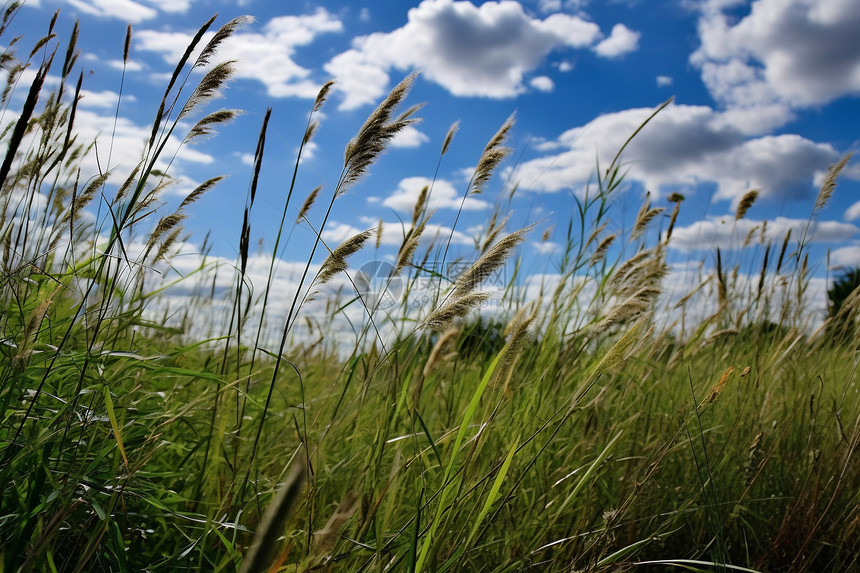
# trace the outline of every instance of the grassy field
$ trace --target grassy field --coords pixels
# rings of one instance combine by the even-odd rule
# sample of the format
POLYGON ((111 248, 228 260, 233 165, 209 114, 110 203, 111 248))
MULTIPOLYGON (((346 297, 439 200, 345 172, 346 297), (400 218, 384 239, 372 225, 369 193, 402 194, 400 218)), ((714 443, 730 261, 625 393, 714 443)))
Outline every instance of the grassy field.
MULTIPOLYGON (((230 77, 231 63, 218 63, 217 46, 240 22, 230 22, 207 46, 191 45, 166 89, 141 163, 125 172, 92 176, 77 170, 92 144, 73 137, 78 80, 74 37, 45 43, 19 62, 9 48, 1 60, 10 82, 3 94, 5 159, 0 167, 0 329, 0 571, 616 571, 620 570, 847 571, 860 567, 860 466, 855 457, 860 437, 856 336, 857 292, 845 291, 822 326, 804 313, 810 275, 805 236, 758 248, 756 260, 726 262, 721 252, 700 286, 668 309, 661 295, 672 226, 684 197, 670 197, 671 224, 660 234, 649 228, 662 209, 644 204, 631 235, 617 238, 604 229, 624 173, 621 153, 603 168, 570 224, 560 283, 528 299, 513 274, 502 298, 508 310, 481 322, 473 312, 485 299, 480 284, 502 265, 517 268, 516 246, 531 229, 505 229, 504 213, 496 213, 470 267, 437 288, 435 304, 417 317, 406 309, 380 314, 367 299, 351 300, 375 317, 353 349, 297 336, 309 293, 340 277, 357 251, 372 248, 376 229, 331 246, 318 240, 333 204, 376 160, 387 144, 418 112, 406 104, 413 75, 394 88, 348 145, 337 189, 307 199, 290 187, 282 233, 290 232, 289 208, 323 221, 307 257, 306 275, 287 316, 267 316, 271 283, 250 289, 244 280, 252 231, 244 226, 223 331, 200 335, 188 318, 217 309, 207 287, 213 271, 206 261, 184 282, 202 293, 183 309, 166 309, 151 269, 173 256, 190 205, 217 183, 217 174, 189 195, 176 211, 165 216, 160 196, 170 178, 159 169, 168 136, 191 139, 230 119, 231 111, 206 114, 188 134, 177 131, 230 77), (15 84, 25 64, 37 73, 31 86, 15 84), (609 258, 623 240, 628 257, 609 258), (400 336, 378 339, 375 333, 394 328, 400 336), (747 281, 737 268, 757 268, 747 281)), ((430 216, 421 197, 395 262, 400 279, 413 286, 427 257, 446 258, 447 245, 418 243, 430 216)), ((485 147, 466 194, 479 192, 506 155, 507 122, 485 147)), ((267 115, 262 128, 245 213, 252 212, 264 158, 267 115)), ((811 210, 810 221, 832 195, 841 164, 834 166, 811 210)), ((305 143, 310 140, 328 85, 310 110, 305 143)), ((752 193, 738 207, 738 219, 756 198, 752 193)), ((332 320, 345 309, 332 304, 332 320)))

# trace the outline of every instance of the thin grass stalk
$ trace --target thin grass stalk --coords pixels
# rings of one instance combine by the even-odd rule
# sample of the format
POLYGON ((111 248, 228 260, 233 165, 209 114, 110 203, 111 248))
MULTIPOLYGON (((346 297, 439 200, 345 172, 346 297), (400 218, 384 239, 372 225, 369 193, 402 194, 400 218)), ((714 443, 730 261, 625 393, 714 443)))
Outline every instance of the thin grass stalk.
MULTIPOLYGON (((266 399, 249 456, 248 469, 245 480, 246 485, 250 474, 250 470, 255 460, 261 434, 267 416, 284 351, 299 305, 301 293, 308 276, 315 253, 322 239, 322 234, 331 213, 335 200, 346 191, 349 186, 360 178, 371 164, 385 148, 385 144, 400 130, 409 124, 408 119, 401 116, 391 122, 391 115, 408 93, 411 86, 415 80, 417 74, 410 74, 397 85, 370 116, 357 135, 347 146, 343 168, 320 226, 285 320, 266 399)), ((303 402, 302 407, 302 418, 306 420, 305 406, 303 402)))

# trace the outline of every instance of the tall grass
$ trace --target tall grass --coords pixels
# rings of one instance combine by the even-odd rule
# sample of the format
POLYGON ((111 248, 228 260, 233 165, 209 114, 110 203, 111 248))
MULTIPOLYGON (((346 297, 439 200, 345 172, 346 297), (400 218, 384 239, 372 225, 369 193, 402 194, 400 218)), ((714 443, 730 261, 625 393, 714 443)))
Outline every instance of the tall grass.
MULTIPOLYGON (((450 277, 429 262, 448 259, 450 241, 427 240, 429 189, 419 197, 390 278, 405 285, 399 305, 384 308, 365 294, 335 301, 319 326, 303 313, 330 281, 356 282, 349 260, 380 237, 383 225, 331 246, 322 239, 334 203, 378 161, 391 137, 415 120, 416 107, 401 112, 415 75, 396 86, 347 145, 343 169, 321 217, 312 207, 327 191, 313 190, 293 224, 291 202, 301 158, 331 84, 326 84, 311 109, 289 187, 265 285, 253 292, 247 285, 252 216, 265 159, 268 112, 261 126, 227 306, 213 291, 220 268, 204 254, 199 272, 182 280, 198 293, 184 309, 166 309, 161 297, 171 287, 154 281, 151 268, 176 253, 186 209, 219 182, 216 174, 187 196, 175 212, 159 216, 170 138, 187 141, 234 117, 234 111, 211 111, 186 134, 177 133, 231 76, 231 62, 215 62, 219 46, 245 19, 230 21, 202 44, 215 18, 203 25, 178 63, 155 113, 150 137, 139 163, 122 174, 108 162, 98 174, 81 169, 94 142, 77 140, 74 124, 83 75, 75 76, 77 26, 62 50, 52 26, 22 62, 8 49, 0 59, 8 81, 3 96, 5 158, 0 169, 0 244, 2 248, 0 379, 0 551, 4 570, 481 571, 602 571, 675 566, 690 569, 821 571, 855 569, 860 548, 860 475, 855 457, 859 439, 855 295, 816 332, 803 315, 810 275, 806 236, 755 250, 761 261, 727 261, 722 252, 686 297, 670 300, 664 284, 667 248, 684 197, 672 196, 666 208, 645 203, 629 236, 609 232, 613 201, 624 184, 623 148, 598 174, 570 217, 558 280, 526 295, 515 248, 532 229, 510 230, 499 206, 464 272, 450 277), (292 235, 293 225, 309 226, 315 237, 286 316, 270 315, 278 252, 292 235), (506 307, 491 318, 470 318, 488 295, 480 285, 504 263, 515 268, 500 297, 506 307), (325 328, 359 306, 365 315, 352 348, 332 348, 325 328), (224 330, 202 335, 189 320, 225 307, 224 330), (431 275, 435 304, 415 312, 408 298, 431 275), (17 85, 26 67, 37 70, 30 86, 17 85), (668 229, 654 229, 668 206, 668 229)), ((489 140, 463 198, 486 189, 504 156, 511 119, 489 140)), ((843 162, 834 167, 810 215, 811 220, 832 193, 843 162)), ((5 13, 1 32, 7 37, 17 9, 5 13)), ((738 221, 756 198, 750 194, 737 210, 738 221)), ((439 166, 456 129, 443 141, 439 166)), ((122 56, 128 60, 131 29, 122 56)))

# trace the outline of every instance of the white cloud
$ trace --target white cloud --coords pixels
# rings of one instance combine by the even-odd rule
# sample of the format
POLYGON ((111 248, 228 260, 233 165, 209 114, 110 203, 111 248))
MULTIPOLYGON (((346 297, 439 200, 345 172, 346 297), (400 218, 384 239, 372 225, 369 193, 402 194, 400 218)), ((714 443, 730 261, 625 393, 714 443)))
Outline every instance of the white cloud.
POLYGON ((830 259, 831 268, 835 268, 839 267, 846 268, 860 267, 860 245, 852 245, 843 247, 831 252, 830 259))
POLYGON ((563 61, 558 64, 558 68, 560 72, 569 72, 573 70, 575 65, 571 62, 567 61, 563 61))
POLYGON ((847 221, 853 221, 860 217, 860 201, 853 204, 846 210, 843 218, 847 221))
POLYGON ((426 186, 432 186, 428 206, 428 210, 443 209, 458 209, 462 206, 463 210, 467 211, 488 209, 490 205, 486 202, 475 197, 468 197, 463 202, 463 193, 459 191, 449 182, 443 179, 437 179, 434 184, 432 179, 418 176, 406 178, 399 182, 397 189, 382 201, 383 205, 398 211, 406 213, 411 213, 422 190, 426 186))
POLYGON ((538 76, 530 79, 530 86, 542 92, 547 93, 553 91, 555 85, 552 79, 547 76, 538 76))
MULTIPOLYGON (((106 168, 110 156, 111 182, 117 182, 123 180, 135 165, 140 161, 145 145, 151 135, 151 127, 138 125, 127 118, 121 116, 115 119, 110 110, 103 115, 94 111, 79 108, 75 118, 75 131, 78 135, 78 142, 88 143, 97 139, 98 145, 81 160, 82 176, 90 177, 106 168)), ((169 159, 175 154, 178 161, 171 166, 170 171, 174 177, 181 177, 181 162, 209 164, 214 162, 214 158, 210 155, 197 150, 187 144, 181 145, 180 138, 171 136, 162 154, 162 159, 169 159)), ((167 164, 161 160, 156 167, 163 170, 167 168, 167 164)))
POLYGON ((415 148, 430 140, 427 136, 412 125, 406 127, 397 133, 390 143, 391 147, 406 148, 415 148))
POLYGON ((186 13, 190 8, 193 0, 147 0, 148 3, 154 6, 161 11, 171 13, 186 13))
MULTIPOLYGON (((293 59, 297 47, 311 44, 320 34, 341 32, 343 28, 341 21, 321 7, 312 14, 299 16, 285 16, 274 18, 263 26, 261 33, 239 31, 225 41, 220 51, 237 61, 235 77, 256 80, 264 84, 268 94, 273 97, 293 97, 315 98, 322 84, 310 79, 311 71, 297 64, 293 59)), ((140 30, 133 36, 139 50, 161 53, 167 62, 173 63, 180 58, 193 37, 193 33, 140 30)), ((203 45, 211 38, 212 32, 205 36, 203 45)))
POLYGON ((561 251, 561 247, 558 243, 546 241, 547 242, 530 242, 531 246, 541 255, 550 255, 558 253, 561 251))
POLYGON ((766 221, 747 219, 735 220, 731 217, 711 217, 674 230, 670 243, 671 247, 687 252, 702 249, 706 250, 718 247, 725 249, 735 249, 742 248, 751 232, 754 237, 753 244, 761 242, 761 230, 764 229, 764 243, 780 243, 789 231, 799 240, 806 232, 808 241, 829 243, 851 240, 860 230, 856 225, 828 220, 810 222, 806 219, 792 219, 781 217, 766 221))
MULTIPOLYGON (((452 236, 451 227, 428 223, 420 240, 420 244, 426 246, 431 242, 438 241, 447 242, 450 235, 452 244, 474 246, 473 238, 460 231, 454 231, 452 236)), ((322 234, 322 238, 328 243, 331 248, 338 245, 347 239, 367 230, 358 228, 348 224, 340 223, 331 223, 322 234)), ((400 220, 390 222, 383 222, 383 229, 382 244, 389 246, 398 246, 402 243, 406 230, 400 220)), ((375 232, 376 224, 368 226, 374 230, 374 234, 371 238, 371 242, 376 240, 375 232)))
POLYGON ((541 12, 548 13, 560 11, 562 7, 562 0, 539 0, 539 8, 541 12))
POLYGON ((601 41, 593 50, 600 56, 607 58, 617 58, 637 50, 641 33, 631 30, 624 25, 619 23, 614 26, 609 37, 601 41))
POLYGON ((85 13, 99 17, 112 18, 116 18, 135 23, 151 19, 157 16, 156 10, 131 0, 66 0, 69 4, 85 13))
MULTIPOLYGON (((95 92, 81 89, 82 98, 79 103, 79 107, 86 108, 116 109, 119 94, 110 90, 106 90, 99 92, 95 92)), ((122 97, 124 102, 136 101, 135 96, 126 94, 122 97)))
POLYGON ((700 68, 704 82, 716 100, 729 108, 745 110, 763 110, 772 121, 761 126, 762 133, 791 120, 792 110, 824 104, 843 96, 860 93, 860 45, 855 38, 860 25, 860 13, 855 0, 758 0, 752 3, 749 14, 738 20, 724 11, 733 4, 720 0, 710 0, 702 4, 702 12, 699 22, 700 47, 691 57, 691 62, 700 68))
MULTIPOLYGON (((703 182, 717 184, 715 198, 736 201, 751 189, 759 189, 763 196, 797 199, 814 196, 816 179, 840 156, 832 146, 789 134, 750 139, 728 122, 724 115, 706 106, 670 105, 656 116, 633 140, 625 151, 624 158, 630 169, 626 179, 638 181, 655 194, 681 189, 688 193, 703 182)), ((566 131, 553 142, 543 142, 539 148, 551 154, 521 163, 513 177, 523 189, 552 192, 570 188, 581 194, 587 182, 593 178, 595 154, 604 162, 610 159, 653 110, 649 109, 631 109, 601 116, 583 126, 566 131)))
POLYGON ((659 75, 656 79, 657 86, 662 87, 671 86, 673 83, 673 78, 669 76, 659 75))
POLYGON ((111 60, 105 63, 109 66, 115 69, 121 70, 125 69, 127 71, 131 72, 142 71, 145 67, 140 63, 133 60, 129 60, 128 62, 124 62, 121 60, 111 60))
POLYGON ((335 87, 344 94, 341 109, 351 109, 373 102, 384 95, 392 68, 403 72, 419 67, 427 79, 439 84, 455 95, 497 98, 509 98, 524 92, 523 75, 539 67, 546 56, 555 49, 592 47, 602 36, 598 26, 579 17, 560 13, 552 14, 544 19, 534 18, 525 13, 520 3, 511 1, 488 1, 478 7, 470 2, 447 0, 425 0, 408 12, 408 23, 389 33, 379 32, 353 40, 353 48, 336 56, 325 65, 325 70, 339 79, 335 87))

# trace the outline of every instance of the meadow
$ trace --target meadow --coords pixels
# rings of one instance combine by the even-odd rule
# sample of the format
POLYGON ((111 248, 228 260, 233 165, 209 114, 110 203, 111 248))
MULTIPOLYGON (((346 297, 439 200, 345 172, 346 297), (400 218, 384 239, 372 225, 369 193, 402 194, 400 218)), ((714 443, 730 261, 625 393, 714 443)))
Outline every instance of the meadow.
MULTIPOLYGON (((171 180, 162 155, 170 136, 187 141, 212 133, 236 114, 228 110, 200 113, 230 78, 232 65, 217 48, 242 21, 226 23, 205 43, 215 18, 204 25, 175 68, 152 122, 152 132, 139 163, 121 173, 85 173, 78 168, 94 142, 77 140, 73 122, 84 75, 77 71, 76 33, 60 42, 50 35, 30 48, 15 44, 14 5, 4 15, 0 36, 8 47, 0 59, 7 81, 2 95, 4 159, 0 168, 0 355, 0 571, 660 571, 847 571, 857 569, 860 550, 860 403, 857 384, 857 282, 848 275, 830 290, 829 317, 810 316, 808 237, 786 235, 780 243, 761 245, 751 260, 714 252, 715 266, 687 296, 666 305, 667 246, 684 197, 674 194, 662 208, 645 203, 627 237, 607 232, 614 197, 624 186, 623 148, 598 166, 593 185, 571 215, 559 281, 528 295, 519 282, 517 246, 534 228, 508 229, 505 211, 496 211, 459 276, 435 276, 433 302, 417 313, 407 302, 428 261, 448 258, 446 241, 421 241, 432 215, 423 192, 405 229, 391 276, 406 285, 398 304, 381 312, 374 297, 350 295, 329 305, 330 320, 359 307, 367 318, 353 348, 317 337, 298 337, 311 296, 322 297, 331 281, 356 280, 350 261, 371 248, 380 229, 371 229, 334 246, 320 239, 333 205, 378 161, 389 141, 421 112, 407 103, 413 74, 392 89, 345 148, 344 166, 334 189, 310 192, 289 187, 266 284, 248 285, 246 271, 254 235, 249 223, 266 157, 267 113, 261 126, 235 267, 214 269, 208 258, 178 283, 198 293, 184 308, 171 308, 162 298, 178 285, 160 283, 155 269, 167 266, 183 238, 182 221, 197 199, 218 186, 217 172, 167 214, 161 197, 171 180), (269 314, 277 254, 293 225, 311 226, 317 238, 308 248, 302 282, 285 316, 269 314), (193 319, 222 308, 209 286, 217 273, 231 273, 223 331, 203 333, 193 319), (488 298, 481 285, 505 264, 511 271, 501 297, 504 309, 482 318, 475 312, 488 298), (35 72, 27 85, 19 81, 25 68, 35 72)), ((482 192, 511 151, 505 144, 514 121, 508 121, 484 147, 464 197, 482 192)), ((831 169, 810 212, 811 222, 833 193, 848 156, 831 169)), ((311 106, 302 145, 311 141, 330 83, 311 106)), ((753 191, 738 205, 737 220, 757 198, 753 191)), ((441 161, 455 132, 439 144, 441 161)))

